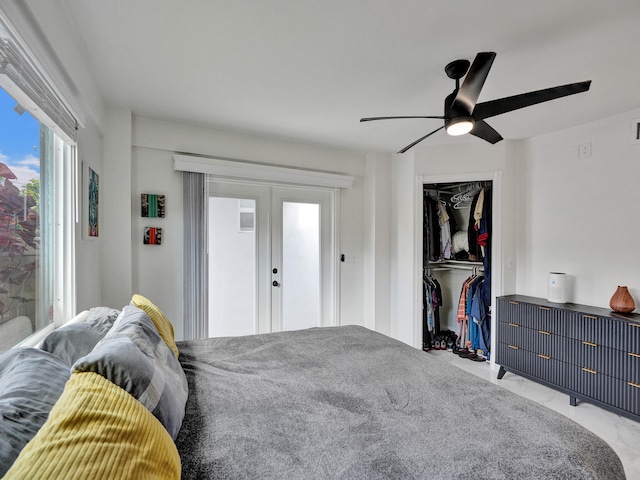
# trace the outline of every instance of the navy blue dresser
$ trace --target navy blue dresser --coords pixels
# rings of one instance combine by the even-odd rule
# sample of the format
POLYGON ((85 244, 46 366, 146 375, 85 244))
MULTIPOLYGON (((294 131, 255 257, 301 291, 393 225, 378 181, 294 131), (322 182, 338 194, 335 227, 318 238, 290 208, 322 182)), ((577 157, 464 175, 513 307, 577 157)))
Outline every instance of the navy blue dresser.
POLYGON ((571 405, 576 405, 578 400, 586 401, 636 420, 640 420, 640 314, 620 314, 607 309, 583 305, 551 303, 544 299, 520 295, 501 296, 497 300, 497 331, 496 362, 500 365, 499 380, 508 372, 515 373, 569 394, 571 405))

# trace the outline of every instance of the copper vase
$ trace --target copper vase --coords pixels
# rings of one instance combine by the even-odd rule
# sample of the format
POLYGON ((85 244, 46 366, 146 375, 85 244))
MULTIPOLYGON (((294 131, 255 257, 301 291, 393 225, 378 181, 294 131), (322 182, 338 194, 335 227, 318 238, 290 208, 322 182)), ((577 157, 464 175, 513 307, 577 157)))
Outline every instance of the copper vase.
POLYGON ((610 307, 613 311, 623 313, 627 313, 632 312, 635 308, 635 304, 633 299, 628 290, 627 286, 618 286, 616 291, 612 297, 610 301, 610 307))

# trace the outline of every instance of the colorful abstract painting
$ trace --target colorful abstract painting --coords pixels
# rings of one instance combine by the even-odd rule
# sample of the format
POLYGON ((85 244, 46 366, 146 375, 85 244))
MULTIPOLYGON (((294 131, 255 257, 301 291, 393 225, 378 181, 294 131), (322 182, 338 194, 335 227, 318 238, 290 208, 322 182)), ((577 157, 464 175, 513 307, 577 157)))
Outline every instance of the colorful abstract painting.
POLYGON ((99 237, 99 175, 90 167, 88 167, 88 237, 99 237))
POLYGON ((160 218, 165 218, 165 195, 150 194, 143 193, 141 196, 141 217, 160 218))
POLYGON ((162 228, 150 227, 144 227, 144 231, 143 242, 146 245, 160 245, 162 240, 162 228))

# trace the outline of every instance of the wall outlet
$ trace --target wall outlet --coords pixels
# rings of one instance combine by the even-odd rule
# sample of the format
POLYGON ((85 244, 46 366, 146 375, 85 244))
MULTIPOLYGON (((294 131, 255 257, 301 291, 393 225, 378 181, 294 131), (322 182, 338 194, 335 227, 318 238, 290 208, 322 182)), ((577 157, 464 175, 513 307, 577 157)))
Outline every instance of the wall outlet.
POLYGON ((579 158, 581 159, 591 157, 591 144, 589 141, 588 143, 584 143, 579 145, 578 159, 579 158))

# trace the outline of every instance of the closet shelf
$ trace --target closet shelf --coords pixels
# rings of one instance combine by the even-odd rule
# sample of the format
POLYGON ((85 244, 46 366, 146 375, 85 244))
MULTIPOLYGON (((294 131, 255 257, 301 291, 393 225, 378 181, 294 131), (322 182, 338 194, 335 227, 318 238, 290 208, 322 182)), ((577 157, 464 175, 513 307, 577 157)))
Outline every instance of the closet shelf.
POLYGON ((432 269, 439 268, 437 269, 445 268, 465 270, 471 270, 476 269, 483 272, 483 263, 479 262, 460 260, 441 260, 443 261, 432 262, 428 262, 425 268, 432 269))

